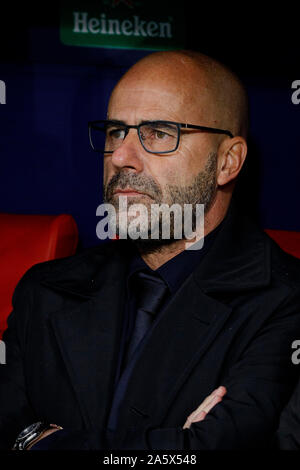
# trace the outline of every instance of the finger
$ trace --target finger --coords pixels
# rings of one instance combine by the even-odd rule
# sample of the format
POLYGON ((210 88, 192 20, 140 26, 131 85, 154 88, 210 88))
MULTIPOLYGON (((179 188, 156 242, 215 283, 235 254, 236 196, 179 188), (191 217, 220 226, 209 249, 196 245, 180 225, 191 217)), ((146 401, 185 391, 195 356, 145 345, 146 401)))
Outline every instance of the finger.
POLYGON ((189 416, 187 421, 188 421, 189 426, 194 422, 202 421, 211 410, 216 404, 222 401, 221 397, 216 396, 208 403, 207 403, 205 407, 189 416))
POLYGON ((199 411, 201 412, 197 414, 199 415, 196 415, 195 416, 193 419, 189 417, 186 421, 183 427, 183 429, 189 428, 194 421, 196 417, 197 416, 197 423, 199 421, 205 420, 206 414, 204 411, 199 411))
POLYGON ((187 419, 185 423, 184 428, 186 427, 190 427, 190 425, 194 422, 198 422, 204 420, 207 414, 215 405, 221 401, 222 401, 222 397, 216 396, 211 399, 211 400, 207 402, 205 406, 201 405, 201 409, 198 409, 193 412, 187 419))
MULTIPOLYGON (((216 402, 211 401, 214 400, 216 396, 222 399, 222 398, 227 392, 226 388, 224 386, 220 386, 211 393, 211 394, 206 397, 204 401, 200 404, 198 408, 191 413, 188 417, 183 427, 184 428, 190 427, 190 426, 197 415, 201 416, 202 420, 203 420, 212 407, 220 401, 220 400, 216 402), (204 415, 199 415, 202 411, 206 414, 204 415)), ((196 419, 197 422, 200 419, 196 419)))
POLYGON ((190 415, 189 416, 185 424, 189 425, 188 426, 188 427, 194 422, 202 421, 205 417, 211 410, 213 408, 219 403, 222 401, 222 396, 216 395, 209 400, 208 399, 206 403, 204 406, 204 401, 201 405, 201 406, 190 415))
POLYGON ((221 396, 223 397, 227 392, 227 391, 226 387, 222 386, 220 386, 220 388, 219 386, 217 390, 216 388, 216 395, 221 396))
POLYGON ((222 400, 222 398, 218 396, 215 396, 203 409, 202 411, 206 412, 204 413, 208 413, 210 412, 212 408, 214 408, 216 404, 220 403, 222 400))
POLYGON ((206 408, 205 407, 214 397, 218 393, 218 389, 215 389, 211 394, 207 396, 201 404, 192 412, 190 416, 199 413, 202 409, 206 408))
POLYGON ((203 402, 197 410, 196 409, 197 412, 203 410, 207 412, 217 403, 222 400, 226 393, 226 389, 224 387, 224 390, 217 390, 215 393, 211 395, 207 401, 203 402))
POLYGON ((205 411, 199 411, 201 412, 194 416, 194 417, 191 424, 195 422, 199 422, 204 420, 207 414, 205 411))
POLYGON ((206 411, 207 406, 208 406, 215 397, 218 396, 222 398, 226 393, 227 391, 225 387, 221 386, 216 389, 208 396, 205 399, 199 406, 196 410, 193 411, 189 417, 192 417, 199 413, 199 412, 203 410, 206 411))
POLYGON ((187 420, 186 421, 183 426, 183 429, 189 428, 191 423, 187 420))
POLYGON ((193 422, 194 423, 199 422, 204 420, 206 416, 211 410, 213 408, 219 403, 222 401, 222 397, 216 396, 206 405, 206 407, 199 412, 194 414, 189 417, 186 423, 189 428, 193 422))

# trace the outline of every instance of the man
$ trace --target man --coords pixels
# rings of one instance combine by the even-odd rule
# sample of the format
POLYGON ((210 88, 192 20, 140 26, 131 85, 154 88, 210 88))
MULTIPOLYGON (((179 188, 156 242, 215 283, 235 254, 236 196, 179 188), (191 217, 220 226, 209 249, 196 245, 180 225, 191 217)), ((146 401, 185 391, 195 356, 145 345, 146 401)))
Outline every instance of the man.
POLYGON ((152 53, 134 65, 117 84, 109 102, 107 123, 90 123, 91 143, 96 148, 94 132, 105 131, 104 176, 104 199, 120 213, 120 195, 127 198, 129 210, 133 203, 140 203, 149 209, 152 203, 179 204, 204 205, 204 247, 198 250, 186 250, 186 239, 174 239, 174 226, 170 238, 130 240, 114 240, 76 256, 35 266, 22 279, 14 293, 14 310, 9 319, 4 339, 7 349, 7 365, 1 366, 0 437, 2 449, 11 448, 19 434, 16 448, 52 449, 240 449, 269 447, 277 427, 280 414, 294 387, 297 371, 291 360, 291 344, 300 335, 300 263, 286 254, 245 216, 238 212, 232 199, 233 190, 247 154, 247 99, 243 87, 233 73, 216 61, 200 54, 184 51, 152 53), (35 425, 39 421, 56 425, 35 425))

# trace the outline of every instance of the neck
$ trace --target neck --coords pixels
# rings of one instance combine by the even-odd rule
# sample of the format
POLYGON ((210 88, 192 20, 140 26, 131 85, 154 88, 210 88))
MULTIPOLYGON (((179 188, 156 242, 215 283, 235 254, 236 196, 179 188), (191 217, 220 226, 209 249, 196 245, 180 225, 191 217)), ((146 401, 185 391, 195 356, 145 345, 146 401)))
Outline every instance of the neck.
MULTIPOLYGON (((189 244, 200 240, 196 237, 193 239, 188 241, 184 239, 179 240, 175 240, 173 243, 163 244, 159 246, 154 250, 148 253, 143 251, 142 249, 139 249, 141 256, 145 262, 151 269, 155 270, 180 253, 186 249, 187 241, 189 244)), ((219 203, 216 201, 214 203, 206 214, 204 218, 204 237, 207 235, 219 225, 225 217, 229 204, 224 205, 219 203)))
POLYGON ((185 249, 186 240, 176 240, 172 243, 166 244, 167 245, 162 245, 158 247, 150 253, 144 253, 140 250, 141 256, 145 262, 151 269, 155 270, 168 261, 177 255, 185 249))

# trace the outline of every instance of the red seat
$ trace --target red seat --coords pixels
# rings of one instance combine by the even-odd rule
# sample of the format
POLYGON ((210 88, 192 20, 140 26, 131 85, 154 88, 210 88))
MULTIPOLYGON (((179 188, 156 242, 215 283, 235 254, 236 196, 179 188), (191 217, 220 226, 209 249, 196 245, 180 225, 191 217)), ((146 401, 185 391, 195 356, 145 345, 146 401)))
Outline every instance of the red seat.
POLYGON ((300 232, 282 230, 266 229, 265 231, 283 250, 292 255, 300 259, 300 232))
POLYGON ((44 215, 26 215, 8 214, 0 213, 0 327, 0 339, 7 326, 6 321, 7 317, 12 309, 11 301, 13 292, 18 282, 25 272, 33 265, 37 263, 74 254, 76 250, 78 242, 78 231, 76 223, 72 216, 68 215, 56 215, 52 216, 44 215))

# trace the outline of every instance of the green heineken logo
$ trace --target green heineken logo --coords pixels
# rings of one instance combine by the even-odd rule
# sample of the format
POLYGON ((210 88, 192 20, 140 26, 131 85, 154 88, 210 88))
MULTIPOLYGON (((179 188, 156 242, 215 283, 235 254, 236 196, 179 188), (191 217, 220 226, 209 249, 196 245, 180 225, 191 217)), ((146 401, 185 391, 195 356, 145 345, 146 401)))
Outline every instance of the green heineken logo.
MULTIPOLYGON (((132 0, 112 0, 112 5, 113 7, 117 6, 121 3, 123 3, 128 6, 132 8, 136 2, 135 2, 132 0)), ((110 1, 108 0, 108 2, 107 1, 103 3, 108 3, 110 1)))
POLYGON ((67 45, 72 45, 92 47, 105 47, 162 50, 184 48, 184 29, 183 12, 181 4, 170 7, 162 0, 154 0, 144 3, 138 0, 103 0, 98 2, 84 2, 84 6, 81 2, 64 2, 61 12, 61 19, 60 36, 63 43, 67 45))

